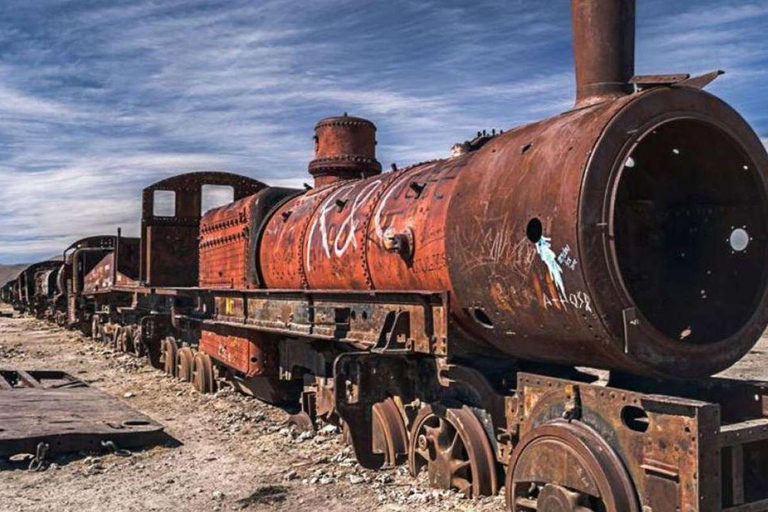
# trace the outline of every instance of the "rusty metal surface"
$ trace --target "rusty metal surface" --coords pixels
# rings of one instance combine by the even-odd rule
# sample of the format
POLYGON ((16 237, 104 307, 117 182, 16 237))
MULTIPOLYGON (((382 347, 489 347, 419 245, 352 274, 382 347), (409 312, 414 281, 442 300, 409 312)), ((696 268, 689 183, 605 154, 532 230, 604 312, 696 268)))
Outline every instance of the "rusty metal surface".
POLYGON ((344 116, 326 118, 318 122, 315 127, 315 156, 309 165, 309 172, 315 177, 315 186, 320 187, 340 180, 355 179, 370 176, 381 173, 381 165, 376 159, 375 151, 376 145, 376 128, 373 123, 365 119, 349 116, 345 112, 344 116))
POLYGON ((291 336, 303 336, 337 341, 361 348, 381 350, 403 350, 411 352, 438 355, 447 355, 448 310, 447 297, 442 294, 414 293, 378 293, 322 292, 300 293, 288 291, 263 291, 235 292, 217 291, 214 298, 214 314, 211 323, 236 327, 242 327, 291 336))
POLYGON ((388 398, 372 406, 374 422, 372 434, 373 438, 373 452, 385 454, 385 465, 394 466, 404 462, 408 452, 408 433, 399 408, 392 398, 388 398))
POLYGON ((518 381, 518 399, 508 411, 509 428, 519 437, 508 471, 508 501, 525 506, 532 498, 523 482, 534 480, 541 485, 549 483, 579 490, 570 480, 580 463, 592 467, 588 474, 602 474, 614 480, 611 488, 625 494, 625 478, 617 468, 617 461, 626 470, 640 506, 661 510, 718 511, 749 503, 759 511, 762 500, 768 499, 768 444, 767 411, 762 408, 762 399, 767 392, 764 385, 721 379, 709 379, 681 390, 687 398, 669 395, 675 388, 668 383, 637 381, 632 389, 589 384, 522 373, 518 381), (576 446, 580 443, 565 430, 572 423, 584 424, 589 430, 587 446, 592 450, 604 443, 610 445, 591 455, 576 446), (535 440, 548 438, 564 445, 553 452, 524 454, 535 440), (611 461, 595 461, 610 453, 611 461), (569 453, 581 453, 568 463, 569 453), (558 468, 568 468, 568 473, 557 474, 558 468), (515 467, 520 460, 525 460, 521 469, 515 467), (747 404, 735 408, 734 403, 747 404))
POLYGON ((40 371, 28 370, 0 369, 0 455, 9 456, 22 453, 35 453, 40 442, 48 444, 48 454, 102 449, 102 442, 111 441, 121 448, 139 447, 156 444, 165 440, 162 426, 150 418, 130 408, 120 401, 93 388, 63 372, 51 370, 40 371))
POLYGON ((583 107, 615 99, 632 92, 632 87, 628 84, 634 74, 635 44, 635 0, 596 1, 592 0, 572 0, 575 66, 577 90, 576 107, 583 107))
POLYGON ((269 217, 277 206, 298 193, 295 189, 268 187, 250 196, 206 213, 201 220, 199 241, 200 253, 200 270, 199 283, 200 287, 219 289, 224 288, 247 289, 260 287, 263 281, 256 263, 258 244, 269 217))
POLYGON ((253 272, 254 267, 248 257, 250 244, 249 214, 252 203, 256 200, 256 196, 251 196, 208 213, 202 218, 200 226, 200 267, 199 286, 211 288, 246 288, 250 286, 249 272, 253 272))
POLYGON ((633 485, 620 460, 601 436, 583 423, 557 420, 532 431, 528 436, 524 437, 516 448, 507 474, 506 495, 509 509, 516 512, 528 510, 574 512, 602 511, 609 512, 636 512, 640 510, 634 495, 633 485))
POLYGON ((217 361, 234 370, 240 372, 247 378, 276 374, 278 361, 276 340, 268 334, 225 326, 207 325, 201 332, 199 349, 217 361))
POLYGON ((234 200, 238 201, 266 187, 263 183, 243 176, 219 172, 201 172, 178 175, 164 180, 144 189, 142 205, 141 250, 141 283, 153 286, 197 286, 199 275, 199 246, 198 241, 200 222, 202 215, 203 186, 207 185, 232 187, 234 200), (154 215, 155 193, 161 191, 174 193, 174 204, 173 215, 169 216, 154 215))
POLYGON ((116 286, 133 286, 138 284, 137 280, 132 278, 118 270, 116 276, 114 266, 115 255, 113 251, 107 255, 97 264, 92 269, 85 277, 82 290, 83 295, 91 295, 100 291, 108 290, 116 286))
POLYGON ((423 407, 413 422, 410 433, 409 470, 413 476, 417 476, 422 470, 426 470, 431 486, 444 489, 455 489, 469 497, 497 494, 498 487, 495 456, 481 423, 468 408, 453 408, 435 405, 423 407))
MULTIPOLYGON (((731 316, 746 316, 742 332, 724 332, 720 338, 697 344, 696 339, 708 331, 701 308, 687 296, 689 306, 676 305, 676 321, 689 323, 676 329, 667 318, 652 315, 642 291, 628 289, 624 282, 634 278, 618 259, 613 243, 615 230, 631 233, 632 226, 619 225, 623 200, 614 193, 631 150, 668 122, 668 144, 688 155, 704 155, 702 144, 731 146, 735 152, 734 170, 747 169, 743 183, 723 189, 712 175, 701 174, 721 191, 708 202, 683 196, 691 213, 709 205, 724 212, 719 230, 702 236, 727 239, 731 229, 723 224, 746 224, 755 241, 746 260, 756 262, 765 249, 759 219, 767 205, 768 159, 754 132, 725 103, 697 89, 681 87, 653 89, 513 130, 493 138, 480 149, 452 159, 424 164, 402 171, 314 191, 287 202, 268 222, 258 259, 268 288, 319 289, 448 290, 452 295, 452 320, 462 329, 511 356, 556 363, 596 366, 638 373, 674 373, 681 376, 709 375, 732 364, 754 343, 767 321, 759 304, 766 305, 764 277, 747 272, 755 303, 740 302, 731 316), (701 144, 686 138, 674 120, 683 112, 702 123, 701 144), (746 218, 730 206, 733 198, 751 189, 754 214, 746 218)), ((727 246, 709 245, 701 259, 720 257, 729 266, 738 266, 741 255, 732 256, 727 246)), ((669 200, 658 188, 657 220, 675 213, 662 203, 669 200)), ((702 287, 690 285, 667 299, 670 305, 702 287)), ((635 156, 655 156, 660 149, 650 143, 635 156)), ((661 237, 670 237, 675 229, 656 220, 661 237)), ((657 278, 678 263, 658 261, 657 278)), ((666 240, 669 250, 700 241, 666 240)), ((725 299, 706 296, 711 308, 725 299)), ((697 279, 706 279, 706 269, 699 268, 697 279)), ((692 156, 692 167, 706 159, 692 156)), ((631 220, 641 230, 641 218, 631 220)))

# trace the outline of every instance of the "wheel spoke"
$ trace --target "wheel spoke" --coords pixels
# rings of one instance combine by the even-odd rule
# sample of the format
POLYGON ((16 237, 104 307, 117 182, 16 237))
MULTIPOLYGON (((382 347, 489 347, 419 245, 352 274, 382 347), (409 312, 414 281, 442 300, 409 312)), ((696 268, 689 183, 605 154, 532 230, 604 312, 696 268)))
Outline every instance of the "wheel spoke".
POLYGON ((439 428, 427 426, 424 426, 424 434, 427 440, 437 445, 440 432, 439 428))
POLYGON ((471 483, 466 478, 458 477, 453 477, 451 480, 451 486, 455 488, 467 496, 471 496, 471 483))
POLYGON ((467 460, 453 460, 451 463, 451 469, 454 474, 466 468, 471 468, 471 461, 467 460))
POLYGON ((431 460, 429 454, 429 450, 425 449, 417 448, 414 449, 415 453, 421 457, 426 461, 428 462, 431 460))
POLYGON ((452 440, 447 451, 452 457, 456 457, 460 455, 457 451, 459 447, 463 448, 463 444, 458 431, 454 431, 453 439, 452 440))

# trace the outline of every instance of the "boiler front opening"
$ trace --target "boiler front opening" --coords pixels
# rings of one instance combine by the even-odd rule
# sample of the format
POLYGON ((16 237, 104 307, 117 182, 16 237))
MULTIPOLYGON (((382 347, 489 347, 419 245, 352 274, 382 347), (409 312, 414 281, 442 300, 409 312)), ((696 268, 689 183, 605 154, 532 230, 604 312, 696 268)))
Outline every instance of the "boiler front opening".
POLYGON ((614 244, 622 280, 634 303, 655 328, 668 337, 683 343, 712 343, 728 338, 744 326, 755 310, 765 288, 767 206, 762 184, 754 164, 731 136, 716 126, 698 120, 684 119, 664 123, 643 136, 624 163, 614 202, 614 244))

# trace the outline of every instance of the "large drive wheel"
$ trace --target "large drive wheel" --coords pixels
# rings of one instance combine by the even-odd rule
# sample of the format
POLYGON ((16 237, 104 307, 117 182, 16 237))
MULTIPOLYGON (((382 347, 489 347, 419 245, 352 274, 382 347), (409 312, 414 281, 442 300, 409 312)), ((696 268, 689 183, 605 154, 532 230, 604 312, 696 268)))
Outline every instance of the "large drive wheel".
POLYGON ((209 355, 203 352, 198 352, 194 357, 194 369, 192 381, 194 388, 199 392, 204 394, 216 392, 216 383, 214 379, 214 373, 213 362, 209 355))
POLYGON ((409 457, 409 469, 412 475, 416 476, 426 468, 430 485, 437 488, 458 490, 468 497, 496 494, 498 486, 495 456, 483 426, 471 410, 467 407, 453 408, 438 406, 427 406, 420 411, 415 419, 410 432, 409 457))
POLYGON ((177 358, 177 375, 183 382, 191 382, 192 380, 195 355, 192 349, 188 346, 184 346, 178 351, 177 358))
POLYGON ((372 407, 373 417, 373 453, 383 453, 385 457, 385 464, 392 466, 402 463, 408 452, 408 434, 403 419, 397 406, 392 397, 376 404, 372 407))
POLYGON ((171 337, 166 337, 163 341, 162 351, 163 361, 163 366, 165 373, 171 376, 177 376, 177 357, 178 349, 175 338, 171 337))
POLYGON ((632 483, 621 461, 604 439, 588 426, 578 422, 555 421, 535 428, 524 437, 515 449, 509 465, 506 481, 506 495, 508 510, 515 512, 638 512, 638 507, 632 483))

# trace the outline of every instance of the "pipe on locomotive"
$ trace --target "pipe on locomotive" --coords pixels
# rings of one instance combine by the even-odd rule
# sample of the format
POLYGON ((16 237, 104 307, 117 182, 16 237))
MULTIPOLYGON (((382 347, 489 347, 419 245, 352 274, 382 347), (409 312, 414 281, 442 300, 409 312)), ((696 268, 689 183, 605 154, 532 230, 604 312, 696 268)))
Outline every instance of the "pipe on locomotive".
POLYGON ((620 97, 634 92, 629 82, 634 75, 635 43, 635 0, 616 0, 606 1, 584 0, 572 0, 573 34, 577 93, 576 106, 583 107, 620 97))

